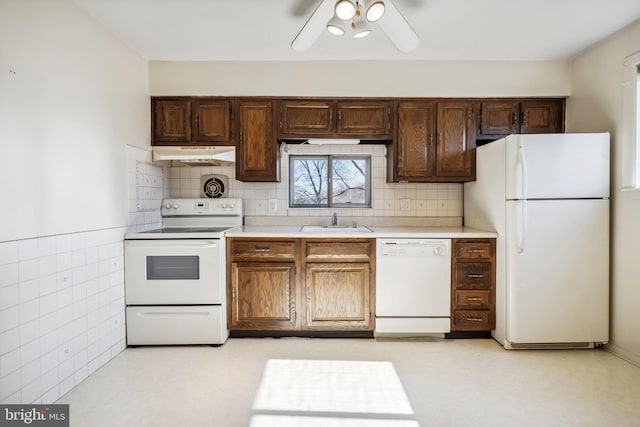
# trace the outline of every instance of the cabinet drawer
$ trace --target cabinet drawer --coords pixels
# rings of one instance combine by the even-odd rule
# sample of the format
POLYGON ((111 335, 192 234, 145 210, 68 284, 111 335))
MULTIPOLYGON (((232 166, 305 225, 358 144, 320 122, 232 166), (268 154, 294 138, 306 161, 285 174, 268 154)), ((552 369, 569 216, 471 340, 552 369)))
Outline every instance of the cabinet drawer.
POLYGON ((490 291, 476 290, 455 290, 455 298, 454 302, 457 307, 464 308, 491 308, 491 295, 490 291))
POLYGON ((295 241, 232 241, 230 247, 230 254, 233 259, 272 259, 295 260, 295 241))
POLYGON ((487 262, 460 262, 455 264, 455 284, 457 288, 466 288, 470 287, 475 288, 491 288, 493 281, 492 264, 487 262))
POLYGON ((467 331, 480 330, 490 330, 494 329, 494 323, 493 312, 488 310, 457 310, 454 312, 452 330, 463 330, 467 331))
POLYGON ((305 242, 305 256, 307 260, 330 259, 338 259, 343 260, 348 259, 369 260, 372 246, 372 241, 345 242, 340 242, 330 241, 326 242, 312 241, 305 242))
POLYGON ((456 242, 456 258, 461 259, 461 258, 468 259, 484 259, 491 258, 493 254, 491 242, 456 242))

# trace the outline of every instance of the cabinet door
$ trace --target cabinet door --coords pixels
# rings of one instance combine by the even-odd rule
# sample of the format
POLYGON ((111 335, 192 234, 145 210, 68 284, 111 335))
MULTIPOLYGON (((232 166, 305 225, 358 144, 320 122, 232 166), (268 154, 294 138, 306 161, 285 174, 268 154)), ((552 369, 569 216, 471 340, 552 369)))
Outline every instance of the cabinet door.
POLYGON ((372 330, 370 279, 370 263, 307 263, 306 268, 305 292, 306 296, 306 317, 303 329, 344 330, 358 329, 363 330, 372 330))
POLYGON ((238 104, 238 121, 239 131, 236 155, 236 179, 243 181, 279 181, 279 153, 278 144, 275 133, 273 115, 274 106, 272 101, 254 100, 241 100, 238 104))
POLYGON ((280 137, 299 138, 307 139, 310 136, 332 136, 335 131, 334 110, 335 104, 333 101, 317 100, 307 100, 303 101, 283 100, 280 104, 280 137))
POLYGON ((247 262, 247 263, 231 263, 231 290, 232 290, 229 328, 240 330, 291 330, 296 328, 295 295, 295 263, 287 263, 247 262))
POLYGON ((526 134, 533 133, 560 133, 564 132, 564 99, 549 99, 547 100, 529 100, 521 102, 521 114, 520 133, 526 134))
POLYGON ((201 142, 214 142, 218 145, 234 145, 231 138, 230 105, 229 100, 194 99, 193 103, 194 111, 193 118, 194 140, 201 142))
POLYGON ((479 129, 480 133, 479 137, 488 136, 499 136, 519 133, 519 102, 515 101, 494 100, 480 102, 480 124, 479 129))
POLYGON ((475 129, 474 110, 472 102, 439 102, 437 109, 437 120, 438 138, 436 152, 436 175, 440 181, 452 181, 461 182, 475 180, 475 129))
POLYGON ((191 141, 191 101, 187 98, 182 99, 152 99, 153 131, 153 145, 172 145, 188 143, 191 141))
POLYGON ((389 159, 393 164, 388 176, 393 177, 393 181, 427 181, 434 175, 435 161, 435 126, 436 108, 434 102, 403 102, 398 104, 397 117, 398 121, 395 139, 393 143, 393 152, 389 159))
POLYGON ((391 108, 390 103, 382 101, 378 102, 374 101, 367 102, 359 101, 342 101, 338 103, 338 125, 337 132, 338 136, 377 139, 391 138, 390 114, 391 108))

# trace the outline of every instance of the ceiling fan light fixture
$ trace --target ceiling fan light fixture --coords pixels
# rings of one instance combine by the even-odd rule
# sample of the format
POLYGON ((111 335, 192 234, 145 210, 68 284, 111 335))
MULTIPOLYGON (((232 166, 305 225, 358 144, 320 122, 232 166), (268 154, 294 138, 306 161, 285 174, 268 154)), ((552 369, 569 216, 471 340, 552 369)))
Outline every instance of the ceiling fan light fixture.
POLYGON ((341 20, 336 16, 333 17, 333 18, 329 20, 326 27, 329 32, 334 35, 341 36, 345 34, 345 31, 344 22, 341 20))
POLYGON ((383 1, 376 1, 369 5, 366 10, 365 15, 368 22, 375 22, 379 20, 383 15, 385 11, 385 5, 383 1))
POLYGON ((335 5, 335 14, 339 19, 344 20, 348 20, 352 19, 355 15, 356 11, 356 7, 352 1, 348 0, 339 0, 335 5))
POLYGON ((368 36, 372 32, 372 28, 370 24, 362 17, 360 17, 355 19, 352 23, 352 27, 353 31, 352 36, 355 38, 362 38, 368 36))

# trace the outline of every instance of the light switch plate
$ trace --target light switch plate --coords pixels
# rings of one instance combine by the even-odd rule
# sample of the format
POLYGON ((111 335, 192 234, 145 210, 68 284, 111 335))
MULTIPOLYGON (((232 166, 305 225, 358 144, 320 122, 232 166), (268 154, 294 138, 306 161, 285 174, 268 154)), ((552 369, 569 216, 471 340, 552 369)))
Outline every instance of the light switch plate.
POLYGON ((276 211, 277 213, 277 199, 269 199, 268 208, 269 212, 275 213, 276 211))

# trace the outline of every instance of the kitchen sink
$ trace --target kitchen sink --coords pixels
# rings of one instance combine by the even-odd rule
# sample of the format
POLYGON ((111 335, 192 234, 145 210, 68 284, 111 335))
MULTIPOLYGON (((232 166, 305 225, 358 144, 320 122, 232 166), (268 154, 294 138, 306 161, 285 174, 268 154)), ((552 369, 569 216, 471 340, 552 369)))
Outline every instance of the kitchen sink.
POLYGON ((309 225, 305 225, 300 228, 300 232, 313 233, 339 233, 362 232, 373 232, 373 230, 368 227, 364 226, 359 226, 355 227, 349 226, 329 226, 309 225))

